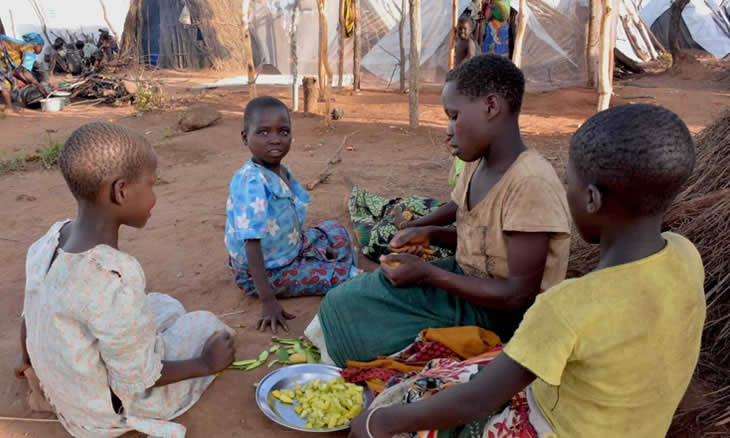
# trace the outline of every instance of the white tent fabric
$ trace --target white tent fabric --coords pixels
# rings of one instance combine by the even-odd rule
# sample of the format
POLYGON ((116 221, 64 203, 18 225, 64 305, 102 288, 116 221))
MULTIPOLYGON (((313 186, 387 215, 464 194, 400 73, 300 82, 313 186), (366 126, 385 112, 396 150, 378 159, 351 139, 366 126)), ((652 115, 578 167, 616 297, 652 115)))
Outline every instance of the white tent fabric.
MULTIPOLYGON (((690 0, 683 12, 682 18, 695 42, 716 58, 722 58, 730 54, 730 22, 726 13, 716 0, 690 0)), ((642 7, 641 16, 650 27, 669 9, 671 4, 670 0, 649 0, 642 7)))
MULTIPOLYGON (((109 28, 104 19, 103 11, 99 0, 35 0, 47 24, 49 37, 53 38, 52 32, 67 39, 67 30, 73 33, 82 33, 97 35, 100 28, 109 28)), ((0 17, 10 37, 18 38, 27 32, 37 32, 43 36, 41 21, 31 0, 2 1, 3 5, 0 9, 0 17)), ((129 0, 106 0, 107 15, 115 31, 121 34, 129 7, 129 0)))

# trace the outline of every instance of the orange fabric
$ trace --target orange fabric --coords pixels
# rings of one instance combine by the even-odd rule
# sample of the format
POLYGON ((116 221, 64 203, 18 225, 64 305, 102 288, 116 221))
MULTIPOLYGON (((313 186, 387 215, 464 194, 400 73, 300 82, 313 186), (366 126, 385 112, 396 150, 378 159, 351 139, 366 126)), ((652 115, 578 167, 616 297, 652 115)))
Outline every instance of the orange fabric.
MULTIPOLYGON (((463 327, 431 328, 423 330, 420 335, 425 342, 437 342, 449 348, 459 355, 456 360, 466 360, 466 363, 496 356, 502 351, 493 349, 501 344, 499 336, 492 332, 476 326, 465 326, 463 327)), ((404 374, 416 371, 421 371, 426 364, 425 362, 415 362, 407 363, 403 361, 380 356, 377 360, 368 362, 346 361, 347 368, 377 368, 392 369, 404 374)), ((365 382, 372 391, 379 393, 384 390, 386 382, 378 378, 373 378, 365 382)))
POLYGON ((415 364, 407 364, 403 362, 385 357, 381 357, 376 360, 369 362, 365 362, 347 361, 346 364, 348 368, 380 368, 393 369, 403 373, 408 373, 414 371, 420 371, 425 365, 425 363, 415 364))
POLYGON ((476 356, 492 349, 502 343, 499 336, 492 332, 476 326, 467 326, 463 327, 431 328, 422 331, 420 334, 423 339, 428 342, 437 342, 449 348, 459 355, 462 360, 476 356))

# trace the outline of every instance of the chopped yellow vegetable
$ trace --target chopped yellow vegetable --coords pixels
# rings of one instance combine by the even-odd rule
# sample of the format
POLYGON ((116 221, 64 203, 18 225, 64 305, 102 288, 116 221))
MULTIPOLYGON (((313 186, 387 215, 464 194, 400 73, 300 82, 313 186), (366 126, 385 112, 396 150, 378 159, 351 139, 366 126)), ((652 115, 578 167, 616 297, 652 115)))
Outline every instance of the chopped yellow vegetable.
POLYGON ((326 381, 317 379, 304 384, 296 383, 293 390, 285 389, 271 392, 272 394, 283 403, 291 404, 296 402, 294 409, 298 416, 306 420, 305 429, 331 429, 343 426, 349 425, 350 421, 362 412, 364 407, 363 388, 354 384, 346 383, 342 377, 326 381))

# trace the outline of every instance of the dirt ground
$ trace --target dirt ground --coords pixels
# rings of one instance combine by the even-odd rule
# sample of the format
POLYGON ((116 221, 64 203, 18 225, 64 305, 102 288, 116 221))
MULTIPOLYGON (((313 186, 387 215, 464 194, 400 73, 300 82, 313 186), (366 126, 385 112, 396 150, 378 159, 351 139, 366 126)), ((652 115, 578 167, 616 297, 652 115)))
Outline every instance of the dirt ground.
MULTIPOLYGON (((257 300, 244 297, 234 285, 227 266, 223 235, 227 189, 233 173, 250 157, 240 142, 242 110, 249 96, 245 87, 192 92, 191 84, 212 81, 212 75, 162 72, 157 74, 171 102, 168 108, 136 116, 132 108, 74 106, 53 114, 30 111, 0 119, 0 156, 7 158, 22 151, 32 152, 54 140, 63 141, 76 127, 91 121, 113 121, 145 133, 159 154, 161 184, 156 189, 159 201, 145 230, 122 229, 119 247, 137 257, 146 271, 148 290, 168 293, 181 301, 188 310, 209 310, 217 314, 244 311, 224 318, 229 325, 236 326, 237 359, 252 358, 270 345, 270 333, 258 333, 254 326, 260 311, 257 300), (187 105, 199 102, 214 104, 223 114, 222 120, 213 127, 184 134, 174 131, 180 113, 187 105)), ((346 117, 327 130, 321 118, 294 114, 294 147, 285 162, 303 184, 312 181, 348 134, 355 150, 343 152, 343 163, 337 165, 329 182, 314 189, 307 221, 310 225, 327 218, 345 219, 343 174, 372 191, 393 196, 415 193, 443 199, 448 197, 447 177, 451 159, 443 145, 445 118, 441 107, 439 86, 426 86, 421 97, 421 129, 409 130, 407 95, 367 88, 360 95, 336 91, 334 106, 343 107, 346 117)), ((13 378, 12 367, 19 349, 17 335, 23 299, 25 253, 29 245, 43 234, 54 221, 75 217, 75 205, 58 170, 33 170, 0 175, 0 334, 0 416, 35 417, 25 405, 26 383, 13 378)), ((286 430, 265 418, 255 406, 253 384, 270 371, 263 367, 251 372, 227 371, 216 380, 197 405, 178 420, 188 428, 188 437, 220 436, 235 437, 302 436, 306 434, 286 430)), ((696 134, 730 103, 730 83, 665 74, 617 83, 613 103, 657 103, 676 111, 696 134)), ((571 133, 595 111, 596 95, 593 90, 574 88, 526 96, 521 122, 527 145, 543 152, 562 172, 571 133)), ((61 425, 0 421, 0 437, 67 437, 61 425)), ((307 298, 284 301, 284 308, 297 316, 291 323, 291 335, 300 335, 316 312, 320 298, 307 298)), ((290 103, 286 87, 259 87, 259 94, 273 94, 290 103)))

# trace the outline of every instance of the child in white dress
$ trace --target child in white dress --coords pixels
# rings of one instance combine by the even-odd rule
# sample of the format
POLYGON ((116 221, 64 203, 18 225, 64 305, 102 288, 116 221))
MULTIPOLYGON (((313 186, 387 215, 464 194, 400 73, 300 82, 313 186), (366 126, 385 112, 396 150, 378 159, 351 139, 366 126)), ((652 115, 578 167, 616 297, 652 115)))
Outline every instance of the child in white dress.
POLYGON ((183 413, 194 404, 219 372, 228 367, 234 359, 233 331, 208 312, 186 312, 181 303, 166 294, 146 294, 144 272, 135 257, 118 250, 118 232, 121 225, 143 228, 155 203, 153 188, 156 179, 157 157, 149 143, 141 136, 117 125, 106 123, 90 123, 75 130, 64 146, 59 162, 64 177, 78 204, 78 218, 57 223, 29 249, 26 264, 26 287, 21 331, 22 351, 15 372, 20 377, 31 367, 40 382, 44 394, 67 431, 77 437, 111 437, 135 430, 157 437, 184 437, 185 427, 169 421, 183 413))

